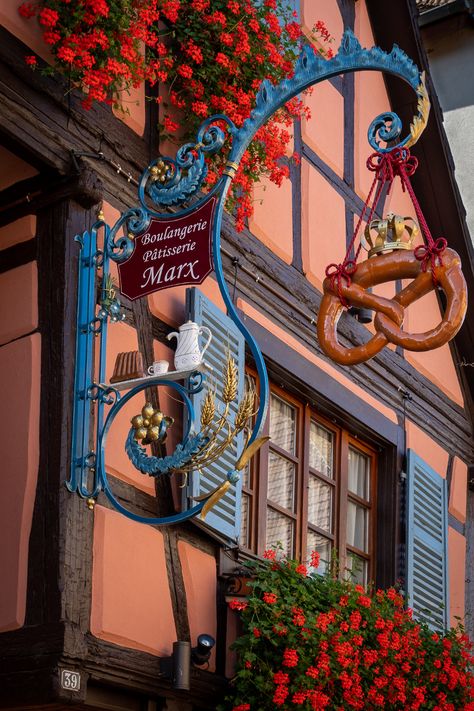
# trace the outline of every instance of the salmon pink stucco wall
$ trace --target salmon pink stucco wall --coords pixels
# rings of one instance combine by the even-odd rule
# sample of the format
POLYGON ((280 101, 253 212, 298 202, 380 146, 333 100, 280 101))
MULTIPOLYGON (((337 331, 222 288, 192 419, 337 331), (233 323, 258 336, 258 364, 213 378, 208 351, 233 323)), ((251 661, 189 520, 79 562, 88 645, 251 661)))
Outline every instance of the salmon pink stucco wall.
POLYGON ((21 627, 25 621, 29 543, 35 498, 39 461, 40 383, 41 357, 41 335, 36 333, 0 347, 0 400, 3 410, 2 426, 0 430, 0 457, 2 464, 0 470, 1 495, 0 501, 0 576, 2 582, 0 586, 0 631, 12 630, 21 627))
POLYGON ((91 631, 94 636, 119 645, 161 656, 170 655, 176 635, 166 564, 163 534, 152 527, 129 520, 119 513, 96 505, 94 512, 93 564, 91 619, 91 631))
MULTIPOLYGON (((0 172, 0 191, 10 186, 17 182, 33 177, 39 172, 28 163, 22 160, 2 146, 0 146, 0 165, 3 168, 0 172)), ((0 4, 0 20, 3 6, 3 4, 0 4)))
POLYGON ((38 326, 38 305, 37 296, 38 284, 37 263, 34 261, 5 272, 0 275, 0 302, 3 306, 2 311, 2 321, 0 329, 0 343, 6 343, 32 331, 38 326))
POLYGON ((301 10, 301 18, 303 30, 309 37, 313 28, 319 19, 324 22, 330 34, 335 40, 331 46, 334 52, 339 45, 344 28, 341 14, 338 7, 338 3, 333 0, 329 2, 326 0, 301 0, 300 6, 301 10))
POLYGON ((42 31, 36 19, 25 19, 18 14, 18 9, 24 0, 2 0, 0 3, 0 24, 4 26, 8 31, 20 40, 45 61, 51 63, 52 57, 48 47, 44 42, 42 38, 42 31))
POLYGON ((345 207, 343 198, 337 193, 326 179, 307 161, 302 160, 302 246, 303 268, 307 278, 313 285, 322 291, 322 283, 325 277, 325 269, 331 263, 335 262, 339 263, 343 260, 346 248, 345 207))
MULTIPOLYGON (((191 644, 195 645, 199 634, 209 634, 216 639, 217 629, 216 597, 217 593, 216 561, 215 557, 200 550, 185 541, 178 541, 178 551, 182 569, 186 593, 186 600, 191 636, 191 644)), ((215 647, 211 653, 210 670, 215 671, 215 647)))
POLYGON ((466 560, 466 538, 449 526, 448 545, 449 585, 449 603, 450 625, 454 626, 460 621, 456 618, 464 619, 465 603, 465 573, 464 575, 466 560))
POLYGON ((457 518, 462 524, 466 522, 467 488, 467 480, 468 472, 467 465, 457 457, 454 457, 453 466, 450 491, 449 506, 449 512, 457 518))
POLYGON ((127 90, 121 91, 119 101, 120 107, 113 109, 114 115, 123 122, 131 129, 140 136, 143 136, 146 119, 146 103, 145 90, 143 84, 139 87, 131 87, 127 90))
POLYGON ((292 214, 293 210, 292 199, 292 187, 290 179, 284 181, 279 188, 267 178, 265 178, 254 186, 253 195, 254 216, 249 219, 249 228, 260 240, 264 244, 287 263, 291 265, 293 254, 293 241, 292 214), (278 221, 274 220, 277 213, 278 221))
POLYGON ((342 95, 328 80, 316 85, 310 90, 310 94, 305 97, 305 105, 310 109, 311 119, 302 119, 302 138, 339 176, 343 178, 344 164, 344 100, 342 95))
POLYGON ((441 476, 445 479, 449 457, 449 454, 433 439, 411 421, 407 419, 406 424, 406 448, 414 451, 420 457, 433 469, 441 476))
MULTIPOLYGON (((125 441, 131 426, 130 421, 133 416, 139 414, 146 401, 145 393, 143 392, 131 399, 117 415, 108 433, 105 450, 106 454, 106 471, 154 496, 155 488, 154 479, 137 471, 131 463, 125 451, 125 441)), ((120 353, 139 350, 136 330, 124 323, 110 323, 108 328, 107 349, 107 379, 109 383, 114 370, 116 356, 120 353)))
POLYGON ((32 215, 28 215, 0 228, 0 250, 6 249, 16 244, 27 241, 34 238, 36 230, 36 216, 32 215))

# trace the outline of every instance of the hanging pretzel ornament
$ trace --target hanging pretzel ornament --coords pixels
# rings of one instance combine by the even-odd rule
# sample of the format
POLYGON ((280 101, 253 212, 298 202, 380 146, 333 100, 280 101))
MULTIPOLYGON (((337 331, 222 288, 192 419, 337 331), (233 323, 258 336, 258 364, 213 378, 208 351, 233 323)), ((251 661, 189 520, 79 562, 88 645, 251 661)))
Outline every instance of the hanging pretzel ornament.
POLYGON ((389 343, 414 351, 428 351, 442 346, 454 337, 462 325, 467 307, 467 289, 458 254, 448 247, 445 238, 433 239, 409 180, 418 163, 407 148, 397 148, 392 151, 370 155, 366 166, 375 173, 375 178, 342 264, 331 264, 327 267, 317 325, 317 334, 322 349, 333 361, 345 365, 353 365, 367 361, 378 353, 389 343), (404 310, 436 287, 442 288, 446 297, 446 308, 440 323, 434 328, 423 333, 412 334, 403 330, 404 310), (390 188, 396 176, 400 178, 403 190, 409 192, 426 244, 413 248, 413 242, 419 231, 417 226, 411 218, 390 214, 383 220, 372 220, 384 185, 388 182, 390 188), (338 341, 337 326, 344 308, 355 307, 375 311, 375 335, 366 343, 352 347, 345 347, 338 341), (351 259, 351 252, 374 190, 375 196, 369 213, 365 235, 369 256, 367 261, 357 264, 362 242, 351 259), (371 293, 372 287, 399 279, 414 279, 391 300, 371 293), (374 231, 378 236, 374 239, 372 235, 374 231))

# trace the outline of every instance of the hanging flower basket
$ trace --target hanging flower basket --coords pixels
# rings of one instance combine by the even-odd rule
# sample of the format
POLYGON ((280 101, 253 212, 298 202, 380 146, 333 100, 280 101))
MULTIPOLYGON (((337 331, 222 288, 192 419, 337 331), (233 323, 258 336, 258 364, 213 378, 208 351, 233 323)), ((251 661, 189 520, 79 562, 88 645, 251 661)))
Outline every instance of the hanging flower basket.
POLYGON ((239 655, 239 665, 231 686, 232 691, 221 711, 262 711, 270 708, 337 711, 349 709, 395 710, 474 711, 474 677, 471 666, 474 661, 469 641, 461 626, 443 634, 432 630, 425 624, 414 620, 400 593, 394 589, 373 591, 353 583, 315 574, 320 556, 313 552, 309 576, 307 567, 292 560, 277 560, 276 551, 266 551, 267 561, 250 563, 254 573, 251 593, 246 600, 233 600, 228 604, 241 615, 244 633, 233 645, 239 655))
MULTIPOLYGON (((54 70, 62 72, 73 86, 84 91, 83 105, 89 109, 96 100, 127 110, 126 91, 147 81, 148 92, 160 105, 160 126, 163 137, 172 137, 179 129, 182 139, 194 135, 197 125, 209 115, 224 113, 240 127, 253 109, 258 88, 265 77, 275 83, 292 74, 294 62, 304 41, 297 14, 286 0, 151 0, 39 0, 24 2, 18 10, 24 18, 36 17, 43 30, 43 39, 50 48, 55 60, 54 70), (159 84, 168 87, 159 94, 156 90, 159 84)), ((289 173, 288 151, 291 144, 293 121, 310 115, 301 99, 293 99, 260 130, 242 160, 229 195, 228 208, 235 210, 237 228, 242 230, 246 218, 253 214, 252 186, 265 175, 278 186, 289 173)), ((332 40, 323 22, 319 20, 313 30, 314 49, 329 58, 332 54, 329 44, 332 40)), ((211 164, 207 179, 208 187, 215 183, 225 162, 223 154, 211 164)), ((25 59, 34 68, 38 62, 34 55, 25 59)), ((292 160, 298 161, 300 157, 294 154, 292 160)))

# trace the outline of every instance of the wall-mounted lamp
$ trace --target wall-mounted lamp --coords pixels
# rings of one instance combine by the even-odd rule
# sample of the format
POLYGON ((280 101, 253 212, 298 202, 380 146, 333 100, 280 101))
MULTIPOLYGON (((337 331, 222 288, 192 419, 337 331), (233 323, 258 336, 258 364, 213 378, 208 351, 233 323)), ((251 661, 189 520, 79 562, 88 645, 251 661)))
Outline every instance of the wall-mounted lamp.
POLYGON ((192 648, 191 653, 191 662, 197 666, 202 666, 208 662, 211 654, 212 649, 215 645, 215 639, 211 635, 205 634, 198 635, 197 646, 192 648))
POLYGON ((177 641, 173 643, 173 653, 171 657, 165 657, 160 660, 160 668, 161 676, 172 681, 173 688, 179 690, 190 690, 190 672, 191 664, 198 666, 202 666, 208 662, 211 654, 212 649, 215 645, 215 639, 210 635, 206 634, 202 634, 198 636, 196 647, 191 648, 190 642, 184 641, 177 641))

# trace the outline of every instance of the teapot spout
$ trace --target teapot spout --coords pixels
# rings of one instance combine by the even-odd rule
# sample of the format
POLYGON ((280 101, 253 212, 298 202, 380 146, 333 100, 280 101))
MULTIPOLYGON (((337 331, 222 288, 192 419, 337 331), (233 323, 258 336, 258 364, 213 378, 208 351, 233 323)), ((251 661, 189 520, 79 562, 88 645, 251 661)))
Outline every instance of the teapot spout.
POLYGON ((171 332, 173 333, 169 333, 166 338, 168 339, 166 340, 170 340, 174 337, 176 337, 178 339, 180 334, 177 332, 171 332))

